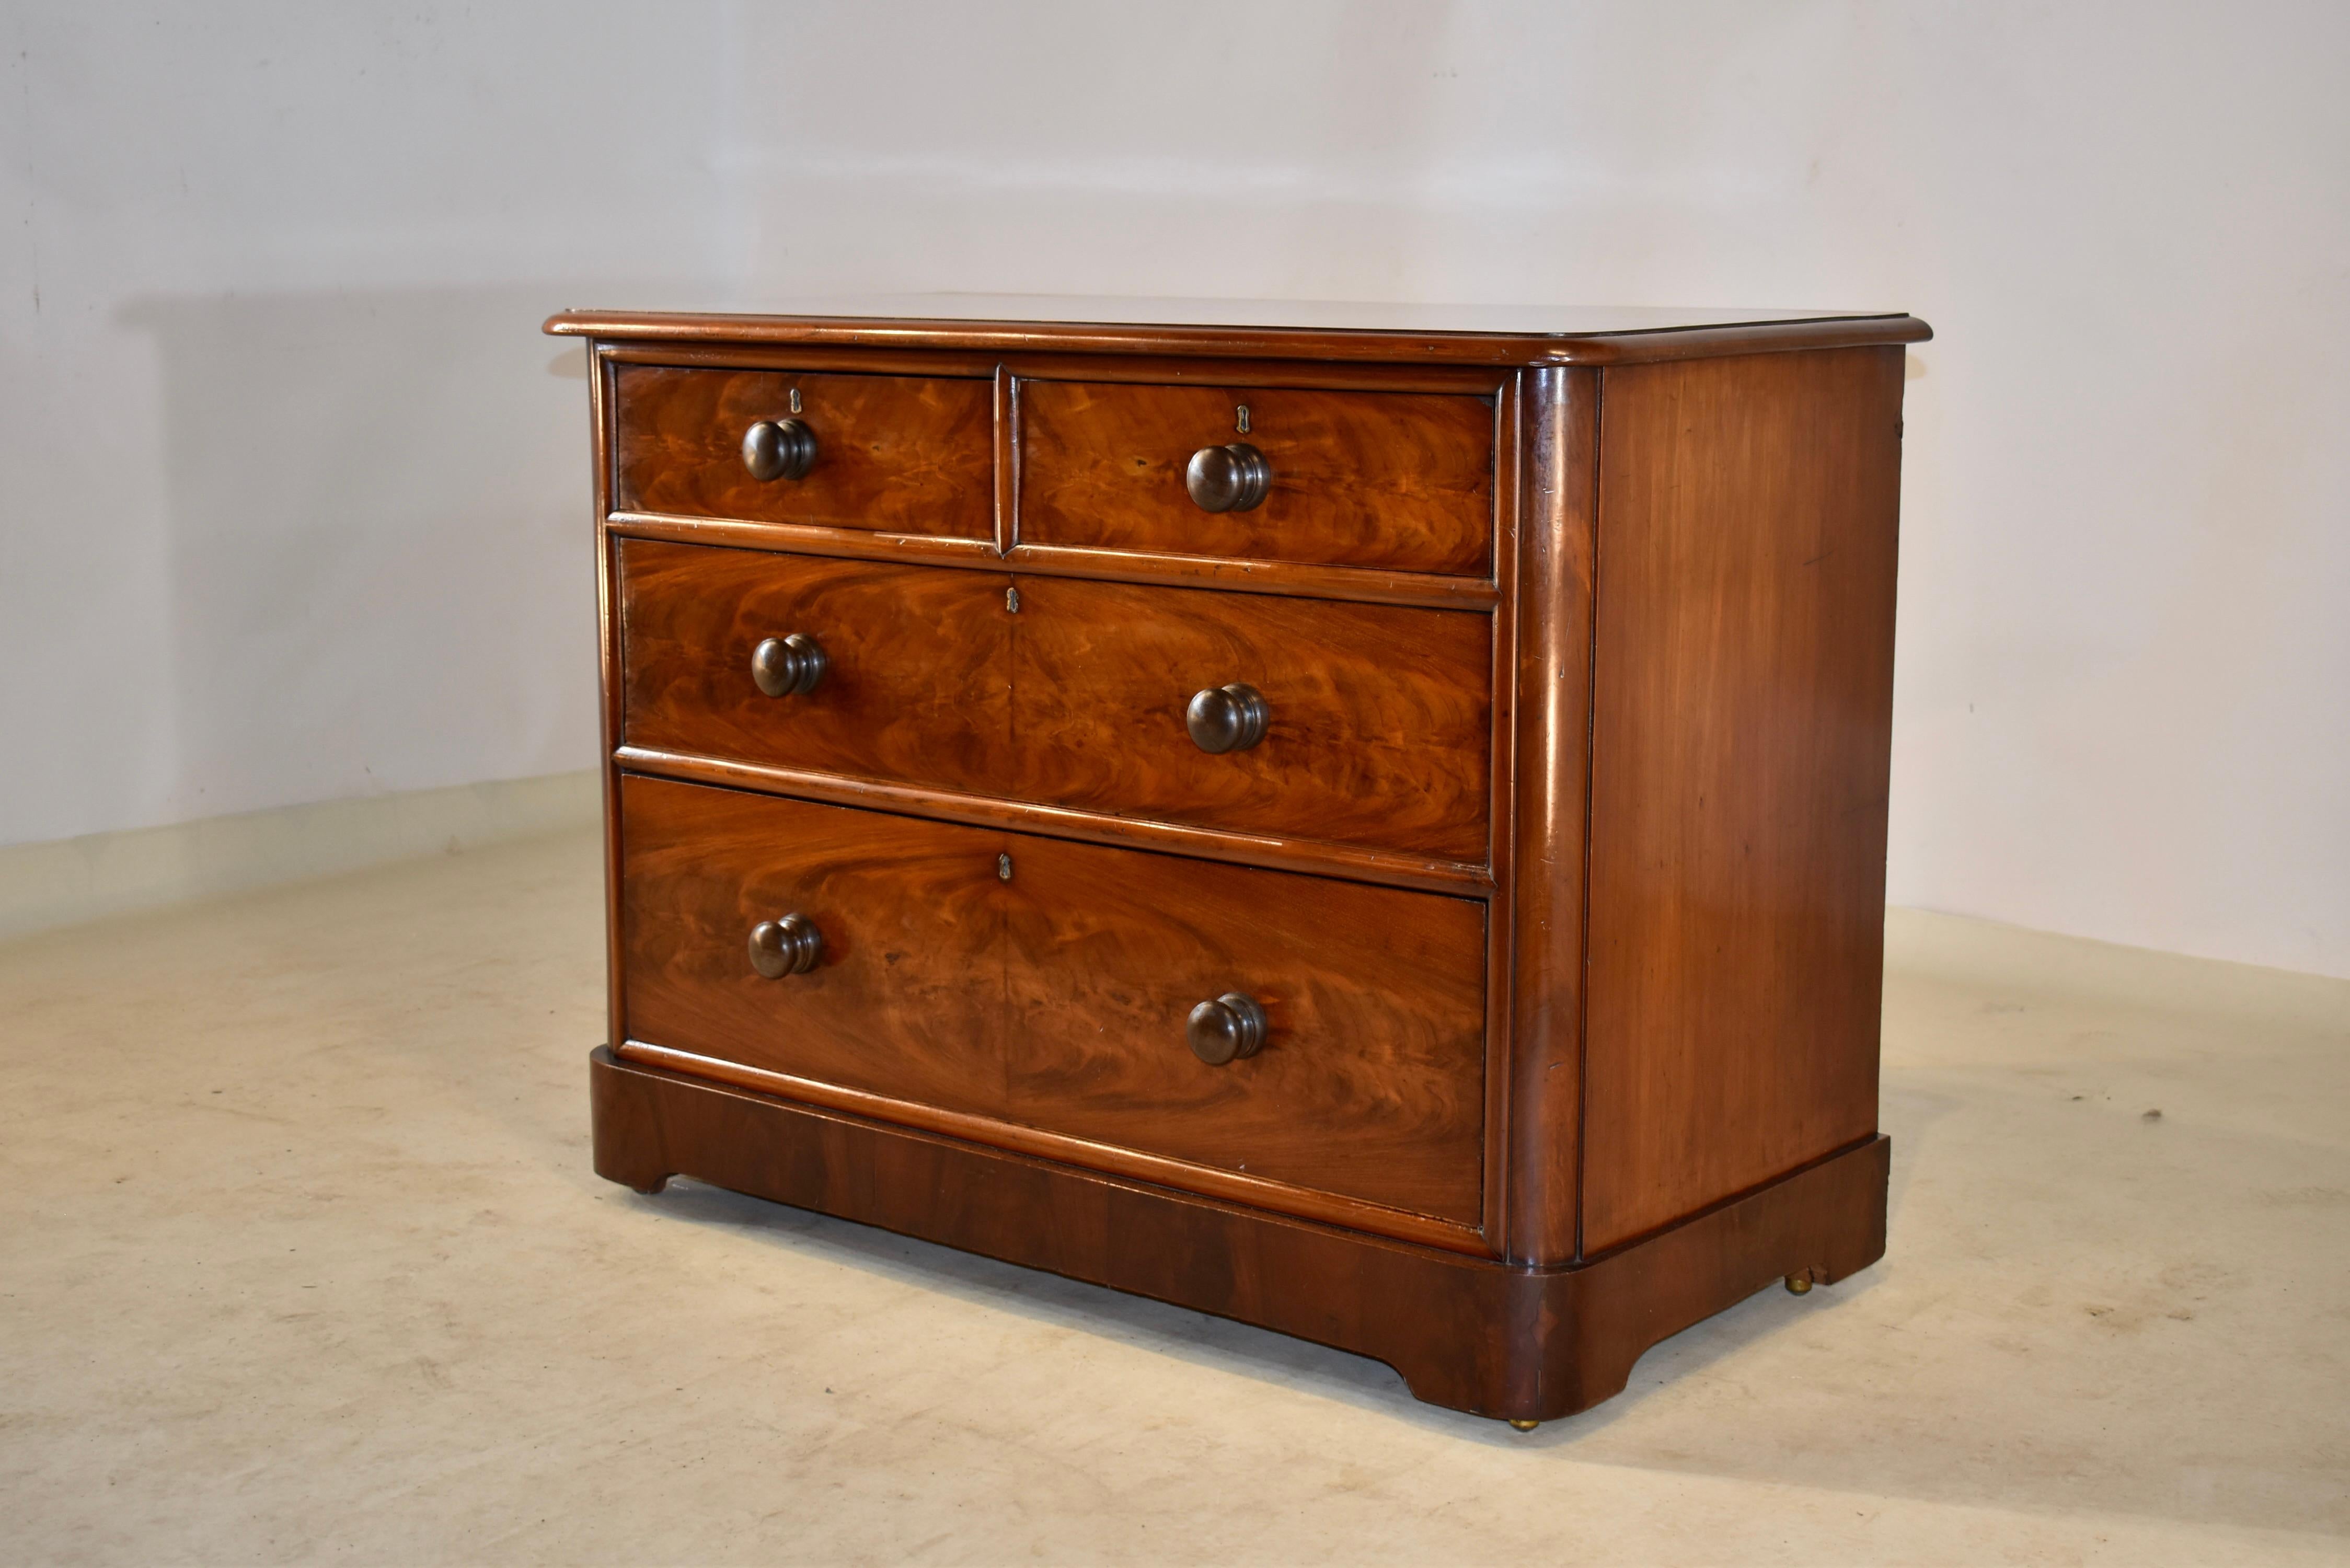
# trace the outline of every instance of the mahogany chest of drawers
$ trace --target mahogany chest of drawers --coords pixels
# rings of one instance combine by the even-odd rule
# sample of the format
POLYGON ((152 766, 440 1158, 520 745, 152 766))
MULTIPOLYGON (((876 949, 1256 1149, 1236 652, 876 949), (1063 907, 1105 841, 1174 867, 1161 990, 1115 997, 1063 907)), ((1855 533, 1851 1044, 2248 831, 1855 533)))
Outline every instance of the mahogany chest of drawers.
POLYGON ((1648 1345, 1767 1284, 1835 1281, 1883 1253, 1887 1149, 1876 1120, 1903 347, 1928 335, 1915 318, 1200 306, 984 301, 966 317, 564 314, 547 325, 590 346, 607 777, 611 1037, 591 1060, 596 1168, 648 1193, 679 1174, 1320 1340, 1388 1362, 1420 1398, 1527 1425, 1607 1397, 1648 1345))

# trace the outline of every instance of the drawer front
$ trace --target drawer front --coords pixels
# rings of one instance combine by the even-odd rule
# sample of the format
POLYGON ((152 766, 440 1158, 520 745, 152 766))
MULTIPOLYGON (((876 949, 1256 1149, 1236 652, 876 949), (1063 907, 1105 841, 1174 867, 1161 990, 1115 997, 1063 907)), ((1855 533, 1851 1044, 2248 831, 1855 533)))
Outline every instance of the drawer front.
POLYGON ((1011 773, 1009 576, 989 572, 915 567, 626 539, 619 541, 624 741, 629 744, 734 760, 983 793, 1000 793, 1011 773), (824 671, 811 690, 771 697, 754 676, 754 659, 762 642, 796 635, 812 639, 824 654, 824 671))
POLYGON ((978 379, 625 366, 615 382, 616 497, 619 510, 830 526, 902 535, 993 537, 993 383, 978 379), (814 457, 799 477, 757 478, 744 462, 743 442, 754 424, 797 420, 814 440, 814 457))
POLYGON ((647 1044, 885 1097, 993 1119, 1015 1147, 1024 1127, 1049 1138, 1035 1150, 1077 1163, 1116 1164, 1101 1146, 1475 1226, 1482 1195, 1483 908, 1465 900, 630 776, 620 781, 624 998, 629 1037, 647 1044), (1261 1010, 1265 1029, 1254 1053, 1212 1066, 1190 1044, 1186 1024, 1198 1003, 1244 995, 1261 1010), (821 952, 805 971, 763 977, 750 957, 753 929, 795 914, 821 934, 821 952))
POLYGON ((1022 576, 1014 663, 1020 791, 1025 797, 1076 808, 1285 836, 1363 844, 1480 862, 1486 857, 1490 770, 1492 620, 1489 615, 1022 576), (1209 753, 1188 732, 1185 711, 1197 691, 1237 683, 1254 688, 1268 709, 1263 739, 1248 748, 1209 753))
POLYGON ((1161 386, 1027 380, 1019 384, 1019 538, 1024 543, 1355 566, 1482 577, 1491 574, 1493 508, 1494 407, 1490 400, 1462 395, 1161 386), (1247 443, 1261 452, 1271 474, 1262 501, 1247 510, 1208 511, 1187 491, 1186 473, 1195 452, 1232 443, 1247 443), (1250 410, 1246 435, 1236 429, 1242 405, 1250 410))
POLYGON ((732 1063, 968 1113, 1000 1116, 1003 1106, 1002 919, 996 867, 1002 836, 983 830, 633 776, 621 780, 621 911, 626 1016, 632 1039, 732 1063), (798 913, 822 933, 822 957, 806 971, 768 979, 753 967, 749 950, 754 927, 798 913))
POLYGON ((1055 840, 1016 844, 1007 916, 1012 1022, 1006 1036, 1012 1116, 1054 1131, 1475 1226, 1482 1188, 1484 910, 1468 900, 1055 840), (1194 1006, 1232 992, 1259 1003, 1268 1027, 1256 1054, 1210 1066, 1187 1044, 1187 1020, 1194 1006))

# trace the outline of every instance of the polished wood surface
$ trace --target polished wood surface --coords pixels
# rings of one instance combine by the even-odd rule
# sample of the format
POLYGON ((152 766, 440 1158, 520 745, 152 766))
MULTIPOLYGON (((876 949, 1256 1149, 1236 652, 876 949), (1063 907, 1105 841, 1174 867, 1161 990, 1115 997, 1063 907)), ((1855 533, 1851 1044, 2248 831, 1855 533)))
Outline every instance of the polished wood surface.
POLYGON ((1490 616, 803 557, 629 540, 619 547, 626 745, 1001 796, 1099 814, 1419 853, 1472 865, 1485 857, 1490 616), (1219 756, 1202 752, 1184 728, 1185 706, 1198 691, 1232 681, 1253 683, 1272 703, 1273 728, 1262 745, 1219 756), (812 636, 828 656, 824 680, 806 696, 769 697, 752 680, 753 649, 792 632, 812 636))
MULTIPOLYGON (((1886 1145, 1874 1132, 1902 361, 1927 328, 1908 317, 1414 318, 1344 309, 1212 325, 1171 309, 1142 320, 571 315, 549 329, 589 334, 605 684, 614 1057, 595 1068, 598 1169, 640 1188, 679 1172, 1303 1334, 1390 1360, 1423 1398, 1526 1420, 1577 1410, 1619 1388, 1640 1348, 1785 1273, 1831 1280, 1883 1251, 1886 1145), (870 390, 870 472, 824 506, 761 506, 743 467, 743 426, 788 413, 770 394, 720 408, 719 382, 800 391, 812 429, 826 380, 870 390), (1266 453, 1275 479, 1254 511, 1206 512, 1183 487, 1191 452, 1238 439, 1266 453), (790 631, 820 639, 827 675, 804 696, 760 696, 750 649, 790 631), (798 912, 825 940, 809 972, 757 976, 750 929, 798 912), (1356 510, 1298 510, 1279 486, 1304 474, 1356 510)), ((797 924, 763 950, 770 971, 806 950, 797 924)))
POLYGON ((955 792, 628 745, 615 753, 620 769, 682 781, 764 791, 804 798, 1071 838, 1428 891, 1481 897, 1494 890, 1494 874, 1486 865, 1357 846, 1337 845, 1307 836, 1254 834, 1073 809, 1039 803, 955 792))
POLYGON ((1592 740, 1584 1245, 1602 1250, 1867 1135, 1876 1127, 1903 353, 1865 348, 1805 356, 1772 356, 1607 371, 1598 477, 1597 634, 1592 740))
POLYGON ((1658 1236, 1579 1267, 1538 1270, 1415 1246, 908 1129, 617 1060, 600 1048, 590 1064, 595 1168, 607 1179, 647 1193, 678 1175, 1278 1330, 1386 1362, 1417 1398, 1492 1417, 1544 1421, 1581 1411, 1622 1390, 1640 1353, 1670 1334, 1791 1275, 1832 1284, 1884 1254, 1887 1143, 1877 1137, 1719 1205, 1658 1236))
POLYGON ((1489 575, 1492 514, 1493 408, 1489 400, 1472 398, 1238 386, 1181 387, 1031 379, 1018 384, 1018 536, 1023 543, 1373 567, 1434 575, 1489 575), (1271 467, 1271 488, 1262 503, 1249 509, 1210 513, 1186 493, 1185 469, 1197 451, 1237 441, 1257 448, 1271 467))
POLYGON ((1520 698, 1511 745, 1514 842, 1512 911, 1515 935, 1509 1086, 1504 1253, 1518 1261, 1559 1264, 1580 1256, 1585 893, 1596 497, 1593 476, 1599 426, 1599 372, 1547 369, 1531 373, 1526 418, 1530 484, 1518 556, 1513 679, 1520 698))
MULTIPOLYGON (((622 779, 623 920, 632 1040, 680 1055, 858 1090, 868 1096, 1023 1124, 1077 1140, 1326 1191, 1473 1229, 1480 1220, 1484 912, 1481 903, 642 778, 622 779), (1184 1016, 1196 1002, 1237 989, 1266 1009, 1272 1038, 1247 1061, 1209 1067, 1185 1044, 1184 1016), (754 926, 801 914, 822 934, 823 956, 810 972, 767 980, 753 968, 746 947, 754 926)), ((1154 1174, 1187 1185, 1187 1173, 1169 1166, 1154 1174)), ((999 1130, 957 1128, 1000 1142, 999 1130)))
POLYGON ((623 778, 619 790, 623 861, 622 925, 630 1033, 635 1038, 702 1055, 972 1113, 1000 1116, 1003 1108, 1003 888, 995 870, 1004 835, 979 829, 641 778, 623 778), (813 972, 769 981, 752 969, 747 950, 753 926, 793 911, 809 916, 823 935, 824 955, 813 972))
MULTIPOLYGON (((1153 385, 1244 385, 1492 397, 1515 375, 1510 367, 1468 364, 1232 358, 1166 353, 1107 355, 1049 349, 1006 352, 969 348, 882 347, 851 344, 694 340, 598 341, 590 346, 595 359, 613 363, 751 369, 823 370, 892 375, 930 375, 959 378, 1130 382, 1153 385)), ((999 437, 1011 425, 999 423, 999 437)))
POLYGON ((986 1148, 1024 1155, 1370 1234, 1480 1258, 1489 1255, 1480 1229, 1451 1220, 1389 1208, 1336 1193, 1262 1179, 1252 1173, 1195 1164, 1122 1146, 1095 1142, 1024 1124, 938 1106, 630 1040, 614 1052, 619 1060, 823 1108, 876 1119, 895 1127, 963 1140, 986 1148))
POLYGON ((1074 808, 1422 852, 1458 861, 1482 861, 1486 850, 1491 618, 1487 616, 1023 576, 1014 662, 1021 796, 1074 808), (1272 707, 1271 732, 1260 746, 1218 756, 1200 751, 1184 728, 1185 706, 1199 690, 1236 682, 1255 686, 1272 707))
POLYGON ((629 538, 619 545, 624 742, 631 745, 966 791, 999 793, 1014 776, 1009 576, 694 546, 629 538), (795 697, 766 697, 752 679, 752 652, 762 640, 792 633, 811 635, 825 649, 828 669, 815 691, 795 697))
POLYGON ((1094 300, 941 296, 812 304, 802 311, 752 314, 579 310, 552 316, 546 331, 613 341, 797 345, 1012 354, 1043 352, 1503 366, 1603 365, 1922 341, 1932 335, 1924 322, 1902 314, 1620 308, 1401 306, 1321 302, 1094 300))
POLYGON ((1476 1227, 1482 1217, 1484 907, 1478 902, 1054 840, 1031 838, 1014 846, 1008 911, 1011 1114, 1017 1119, 1091 1139, 1340 1193, 1476 1227), (1248 995, 1265 1010, 1270 1033, 1259 1054, 1218 1066, 1203 1064, 1185 1044, 1185 1016, 1194 1005, 1230 991, 1248 995))
POLYGON ((617 504, 621 510, 807 524, 891 534, 990 538, 993 535, 993 415, 991 382, 982 379, 709 369, 630 365, 618 369, 615 385, 617 504), (818 455, 806 476, 795 480, 755 480, 743 463, 741 442, 752 424, 797 417, 815 432, 818 455), (795 390, 803 411, 791 413, 795 390))
POLYGON ((706 544, 839 557, 997 569, 1005 565, 1060 576, 1221 588, 1240 592, 1449 608, 1491 608, 1500 601, 1499 589, 1486 580, 1369 569, 1021 545, 1001 553, 990 541, 880 535, 859 530, 619 512, 608 518, 608 532, 627 537, 706 544))

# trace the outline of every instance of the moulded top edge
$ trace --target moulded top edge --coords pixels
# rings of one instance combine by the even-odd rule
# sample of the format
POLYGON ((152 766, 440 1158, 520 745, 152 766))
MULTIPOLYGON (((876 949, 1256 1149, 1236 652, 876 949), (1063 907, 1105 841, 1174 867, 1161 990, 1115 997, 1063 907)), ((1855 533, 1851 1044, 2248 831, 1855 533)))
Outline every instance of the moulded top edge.
POLYGON ((1161 300, 937 295, 839 302, 786 311, 697 313, 584 310, 558 313, 545 324, 547 333, 614 340, 919 348, 997 351, 1147 353, 1460 363, 1598 365, 1784 349, 1915 342, 1932 336, 1925 322, 1898 312, 1863 312, 1388 305, 1324 302, 1161 300))

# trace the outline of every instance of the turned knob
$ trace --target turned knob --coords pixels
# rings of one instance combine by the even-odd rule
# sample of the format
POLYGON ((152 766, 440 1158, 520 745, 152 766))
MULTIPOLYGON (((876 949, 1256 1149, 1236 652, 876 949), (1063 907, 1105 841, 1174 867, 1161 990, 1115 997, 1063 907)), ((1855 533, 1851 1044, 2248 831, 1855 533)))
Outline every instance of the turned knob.
POLYGON ((1264 501, 1273 478, 1265 456, 1251 443, 1238 442, 1202 448, 1192 456, 1186 470, 1186 488, 1193 502, 1211 513, 1251 510, 1264 501))
POLYGON ((758 974, 770 980, 806 972, 815 968, 822 957, 824 945, 821 934, 811 919, 800 913, 788 913, 778 919, 763 921, 753 928, 748 943, 751 963, 758 974))
POLYGON ((1241 682, 1201 691, 1190 700, 1185 715, 1186 729, 1200 749, 1216 754, 1253 748, 1264 738, 1270 721, 1269 704, 1254 688, 1241 682))
POLYGON ((829 664, 826 655, 817 641, 803 633, 792 633, 781 639, 768 638, 755 646, 751 658, 751 670, 755 684, 764 694, 775 698, 809 693, 818 685, 829 664))
POLYGON ((797 480, 807 472, 816 458, 816 441, 813 431, 799 419, 786 419, 777 421, 759 421, 750 426, 743 440, 741 452, 744 465, 753 477, 760 481, 797 480))
POLYGON ((1192 1009, 1187 1021, 1187 1039, 1192 1052, 1201 1062, 1216 1066, 1255 1054, 1264 1044, 1267 1030, 1266 1016, 1261 1005, 1244 993, 1230 992, 1213 1000, 1202 1002, 1192 1009))

